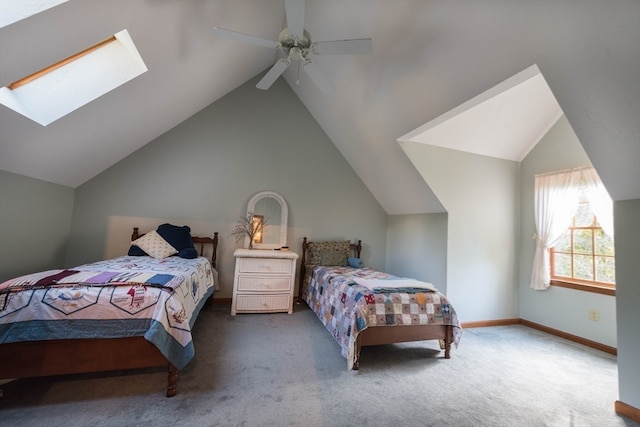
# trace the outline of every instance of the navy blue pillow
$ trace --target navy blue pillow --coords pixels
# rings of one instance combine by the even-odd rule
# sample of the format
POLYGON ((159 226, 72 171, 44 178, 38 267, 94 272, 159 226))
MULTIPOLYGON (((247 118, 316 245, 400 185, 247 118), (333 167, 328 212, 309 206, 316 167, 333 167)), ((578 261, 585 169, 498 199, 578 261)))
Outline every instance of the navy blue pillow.
POLYGON ((178 252, 179 257, 189 259, 193 259, 198 257, 198 253, 196 249, 194 248, 185 248, 181 250, 178 252))
POLYGON ((135 245, 131 245, 129 249, 128 254, 130 256, 148 256, 148 254, 143 250, 139 247, 135 245))
POLYGON ((160 236, 175 248, 179 252, 184 249, 191 249, 195 250, 190 233, 190 227, 186 226, 177 226, 166 223, 158 226, 157 231, 160 236))

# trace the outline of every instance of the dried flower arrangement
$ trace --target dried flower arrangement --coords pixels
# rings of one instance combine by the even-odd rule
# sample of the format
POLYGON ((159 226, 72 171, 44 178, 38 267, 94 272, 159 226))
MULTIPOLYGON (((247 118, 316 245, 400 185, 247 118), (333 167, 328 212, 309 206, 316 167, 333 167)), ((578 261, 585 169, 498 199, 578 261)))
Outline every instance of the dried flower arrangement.
POLYGON ((249 249, 253 248, 254 239, 259 235, 261 235, 267 225, 268 219, 260 216, 261 220, 257 220, 256 215, 252 212, 248 212, 245 217, 240 216, 240 217, 233 229, 231 236, 236 237, 236 243, 240 242, 243 238, 248 237, 249 239, 249 249))

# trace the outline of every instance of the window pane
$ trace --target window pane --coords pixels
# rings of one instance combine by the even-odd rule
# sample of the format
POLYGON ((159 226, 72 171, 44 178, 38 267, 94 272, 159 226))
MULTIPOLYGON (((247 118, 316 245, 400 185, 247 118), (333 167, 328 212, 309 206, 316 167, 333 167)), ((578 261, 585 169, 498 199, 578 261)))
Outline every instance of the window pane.
POLYGON ((575 226, 579 227, 590 226, 594 223, 594 216, 592 212, 588 203, 579 203, 575 216, 575 226))
POLYGON ((556 245, 555 244, 554 250, 562 252, 571 252, 571 246, 570 233, 568 229, 567 231, 565 231, 560 239, 556 245))
POLYGON ((596 257, 596 280, 601 282, 614 283, 615 285, 615 262, 614 258, 610 257, 596 257))
POLYGON ((555 271, 553 272, 558 276, 571 277, 571 255, 565 254, 555 253, 554 260, 555 271))
POLYGON ((614 255, 614 244, 612 239, 601 230, 597 230, 595 233, 595 253, 601 255, 614 255))
POLYGON ((593 275, 593 259, 591 256, 579 255, 575 254, 574 257, 574 277, 578 279, 589 280, 594 280, 593 275))
POLYGON ((592 229, 581 229, 579 230, 574 230, 574 253, 593 253, 592 240, 592 229))

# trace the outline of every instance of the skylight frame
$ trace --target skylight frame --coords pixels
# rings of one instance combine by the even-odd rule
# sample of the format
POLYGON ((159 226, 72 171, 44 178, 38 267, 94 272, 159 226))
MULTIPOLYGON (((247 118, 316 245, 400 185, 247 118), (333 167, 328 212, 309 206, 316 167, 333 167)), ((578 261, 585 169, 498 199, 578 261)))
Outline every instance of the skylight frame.
POLYGON ((69 0, 0 0, 0 28, 2 28, 52 8, 68 1, 69 0))
POLYGON ((0 89, 0 103, 43 126, 46 126, 140 75, 148 70, 127 30, 125 29, 106 39, 79 52, 16 81, 0 89))

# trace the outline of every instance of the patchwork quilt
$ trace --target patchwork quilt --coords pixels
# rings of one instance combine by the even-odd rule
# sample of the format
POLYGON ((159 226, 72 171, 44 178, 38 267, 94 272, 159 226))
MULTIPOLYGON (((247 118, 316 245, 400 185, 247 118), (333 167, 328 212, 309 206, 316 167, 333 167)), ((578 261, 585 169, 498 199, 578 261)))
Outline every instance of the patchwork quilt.
POLYGON ((40 340, 95 338, 112 338, 142 336, 157 347, 176 368, 182 369, 195 354, 192 341, 191 329, 199 312, 206 300, 214 291, 217 273, 206 258, 187 259, 178 257, 159 259, 146 256, 125 256, 83 265, 67 270, 51 270, 19 277, 0 284, 0 343, 40 340))
POLYGON ((305 297, 306 302, 315 313, 341 347, 342 355, 347 358, 348 369, 353 369, 355 358, 355 342, 359 333, 369 327, 397 325, 425 325, 430 324, 453 325, 454 346, 458 345, 462 332, 454 309, 445 296, 436 290, 431 291, 423 288, 395 290, 373 292, 364 286, 357 284, 355 280, 370 280, 399 279, 392 275, 367 268, 335 267, 318 266, 313 269, 310 275, 305 297))

